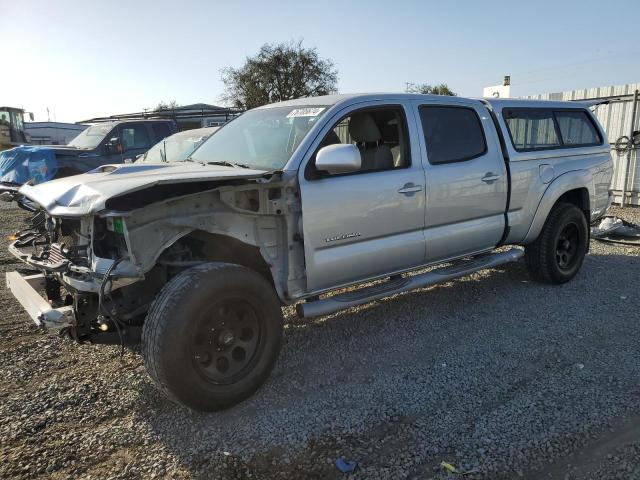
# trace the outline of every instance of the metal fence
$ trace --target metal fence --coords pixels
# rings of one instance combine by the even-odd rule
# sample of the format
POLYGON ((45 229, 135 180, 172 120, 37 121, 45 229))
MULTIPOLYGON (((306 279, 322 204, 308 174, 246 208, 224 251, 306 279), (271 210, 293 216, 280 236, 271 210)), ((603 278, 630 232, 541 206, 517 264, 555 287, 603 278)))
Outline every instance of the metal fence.
POLYGON ((609 102, 594 107, 594 112, 605 129, 612 149, 612 155, 614 162, 614 175, 612 181, 615 202, 640 205, 640 162, 638 162, 638 152, 640 148, 640 133, 633 133, 640 131, 640 109, 638 95, 640 88, 640 83, 630 84, 533 95, 525 98, 536 99, 571 101, 604 100, 609 102))

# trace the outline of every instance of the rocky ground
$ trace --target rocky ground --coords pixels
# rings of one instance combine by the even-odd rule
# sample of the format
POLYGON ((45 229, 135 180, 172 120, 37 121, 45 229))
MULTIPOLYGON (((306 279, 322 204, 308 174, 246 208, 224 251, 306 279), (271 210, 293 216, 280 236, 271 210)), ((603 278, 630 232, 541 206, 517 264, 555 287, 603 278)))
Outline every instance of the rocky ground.
MULTIPOLYGON (((137 354, 128 351, 120 360, 118 347, 78 345, 66 339, 40 333, 0 280, 0 478, 284 478, 450 478, 440 462, 446 461, 473 479, 640 479, 640 248, 594 242, 578 278, 564 286, 548 286, 530 282, 523 264, 508 265, 451 282, 312 321, 302 321, 287 309, 286 336, 281 356, 270 380, 253 398, 229 410, 211 414, 194 413, 167 401, 152 385, 137 354), (341 474, 333 463, 340 455, 359 463, 354 474, 341 474)), ((3 274, 19 266, 6 251, 5 235, 21 227, 22 212, 2 203, 0 207, 0 269, 3 274)), ((612 212, 640 224, 640 208, 612 212)))

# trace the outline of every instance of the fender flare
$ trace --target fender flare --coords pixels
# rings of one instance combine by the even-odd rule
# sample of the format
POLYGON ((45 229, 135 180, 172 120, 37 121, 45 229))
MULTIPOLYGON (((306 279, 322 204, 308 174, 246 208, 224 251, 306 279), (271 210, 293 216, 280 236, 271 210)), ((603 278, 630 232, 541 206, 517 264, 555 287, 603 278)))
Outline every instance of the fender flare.
POLYGON ((557 177, 549 184, 542 197, 539 203, 531 225, 522 243, 527 244, 536 240, 542 229, 551 210, 561 196, 565 193, 572 190, 587 188, 590 202, 593 197, 593 176, 588 170, 573 170, 565 173, 557 177))

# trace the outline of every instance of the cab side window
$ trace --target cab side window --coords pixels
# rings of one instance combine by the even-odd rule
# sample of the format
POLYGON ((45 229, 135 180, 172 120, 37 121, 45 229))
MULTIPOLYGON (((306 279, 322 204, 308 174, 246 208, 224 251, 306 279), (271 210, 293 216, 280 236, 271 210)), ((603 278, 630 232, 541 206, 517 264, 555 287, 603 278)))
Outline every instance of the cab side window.
POLYGON ((146 127, 145 125, 128 125, 121 129, 120 136, 124 151, 135 149, 149 148, 149 140, 146 127))
POLYGON ((479 157, 487 151, 486 142, 483 129, 476 111, 472 108, 456 106, 423 106, 419 108, 427 152, 428 161, 431 165, 444 164, 469 160, 479 157))
MULTIPOLYGON (((360 110, 352 113, 338 121, 324 137, 317 150, 329 145, 338 144, 353 144, 358 148, 361 158, 361 170, 350 174, 388 170, 410 166, 409 142, 407 132, 406 119, 402 107, 390 107, 360 110)), ((307 178, 318 178, 323 175, 315 169, 315 154, 307 166, 307 178)))

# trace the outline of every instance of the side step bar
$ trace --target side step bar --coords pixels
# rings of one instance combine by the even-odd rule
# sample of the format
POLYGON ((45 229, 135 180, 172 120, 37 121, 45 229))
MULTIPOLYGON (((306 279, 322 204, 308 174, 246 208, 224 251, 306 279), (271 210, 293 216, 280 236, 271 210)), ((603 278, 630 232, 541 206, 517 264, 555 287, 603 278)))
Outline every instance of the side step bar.
POLYGON ((298 316, 306 318, 326 315, 341 310, 368 303, 382 298, 416 289, 423 288, 464 276, 481 270, 516 261, 523 257, 524 251, 516 247, 504 252, 490 253, 457 261, 450 265, 421 274, 393 279, 386 282, 369 287, 332 296, 327 298, 298 304, 297 309, 298 316))

